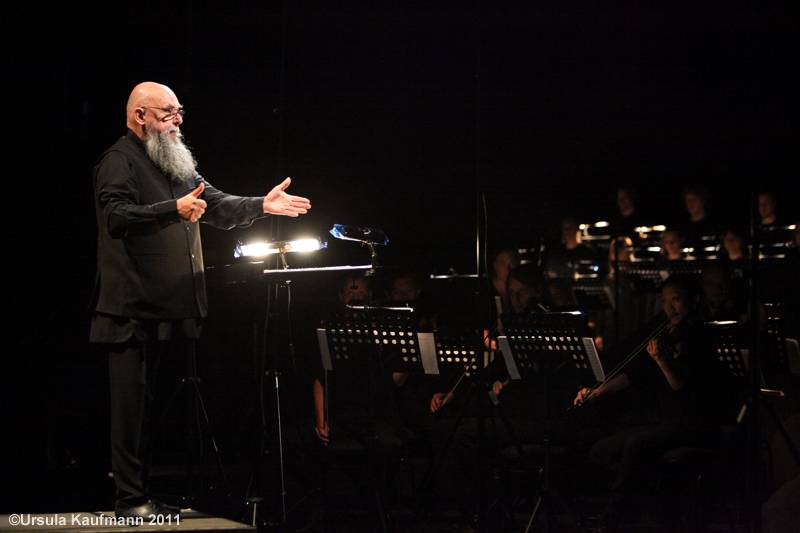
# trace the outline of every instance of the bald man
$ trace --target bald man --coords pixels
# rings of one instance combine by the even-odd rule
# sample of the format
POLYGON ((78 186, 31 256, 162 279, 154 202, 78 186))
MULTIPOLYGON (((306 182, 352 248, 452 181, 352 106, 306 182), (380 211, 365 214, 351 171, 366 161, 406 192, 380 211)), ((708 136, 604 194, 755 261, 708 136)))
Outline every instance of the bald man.
POLYGON ((178 511, 150 498, 148 479, 152 435, 151 426, 156 370, 161 356, 194 357, 194 345, 207 312, 203 259, 198 221, 223 229, 246 225, 269 214, 296 217, 306 213, 311 206, 308 199, 284 192, 291 182, 289 177, 263 197, 230 196, 216 189, 197 173, 195 159, 183 141, 180 128, 185 112, 173 90, 163 85, 147 81, 134 87, 127 104, 127 133, 101 155, 94 170, 95 199, 98 230, 98 259, 90 339, 108 352, 110 376, 112 467, 117 491, 115 511, 121 518, 171 514, 178 511))

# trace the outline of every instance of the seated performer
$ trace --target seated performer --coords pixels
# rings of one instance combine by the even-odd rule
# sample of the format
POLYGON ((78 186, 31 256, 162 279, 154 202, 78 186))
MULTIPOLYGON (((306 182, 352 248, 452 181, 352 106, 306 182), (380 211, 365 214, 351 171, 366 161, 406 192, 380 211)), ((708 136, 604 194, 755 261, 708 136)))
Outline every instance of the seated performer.
MULTIPOLYGON (((344 433, 358 441, 366 438, 367 424, 372 413, 376 415, 378 422, 378 431, 383 434, 384 442, 391 442, 393 447, 399 447, 399 440, 396 436, 396 415, 389 387, 384 386, 397 378, 393 373, 376 368, 373 376, 366 367, 355 367, 355 373, 337 373, 336 378, 330 380, 328 393, 329 399, 335 410, 335 418, 348 430, 344 433), (373 379, 375 386, 375 397, 371 398, 366 392, 373 379)), ((315 417, 315 434, 323 446, 328 446, 331 441, 331 429, 326 418, 325 391, 323 384, 325 371, 320 366, 313 381, 313 394, 315 417)), ((363 302, 368 296, 368 283, 365 277, 351 275, 344 279, 338 293, 341 306, 363 302)))
POLYGON ((507 284, 509 273, 519 266, 520 262, 519 256, 515 250, 509 248, 499 250, 495 255, 492 264, 492 297, 499 297, 503 310, 509 305, 507 289, 507 284))
MULTIPOLYGON (((398 414, 394 393, 399 373, 393 372, 378 359, 334 363, 334 371, 328 373, 317 356, 313 361, 314 369, 313 384, 314 433, 318 442, 311 451, 308 463, 304 466, 310 470, 310 478, 319 482, 321 487, 313 492, 311 503, 313 510, 308 528, 322 526, 327 505, 327 491, 329 478, 326 473, 332 457, 341 452, 358 457, 361 469, 357 482, 360 488, 369 492, 363 495, 366 502, 379 501, 378 511, 383 514, 382 507, 392 494, 394 474, 399 462, 401 452, 408 438, 408 432, 398 414)), ((350 275, 344 279, 338 292, 339 309, 344 310, 346 305, 364 303, 369 297, 369 281, 361 275, 350 275)))
POLYGON ((729 397, 721 390, 726 374, 718 367, 707 344, 701 323, 696 314, 688 285, 684 281, 674 278, 667 279, 662 288, 663 310, 669 322, 666 332, 646 345, 647 356, 636 359, 622 372, 593 390, 585 388, 580 390, 573 402, 579 404, 616 393, 633 385, 640 385, 653 396, 657 407, 653 423, 627 428, 596 443, 591 450, 593 460, 605 466, 618 465, 604 517, 609 526, 617 521, 637 490, 641 493, 642 481, 639 477, 668 450, 684 446, 712 447, 720 427, 724 410, 720 403, 729 397))
POLYGON ((732 282, 730 274, 721 263, 711 263, 703 270, 701 280, 702 296, 699 308, 699 314, 704 321, 710 321, 731 320, 743 322, 748 320, 747 297, 742 288, 732 282))

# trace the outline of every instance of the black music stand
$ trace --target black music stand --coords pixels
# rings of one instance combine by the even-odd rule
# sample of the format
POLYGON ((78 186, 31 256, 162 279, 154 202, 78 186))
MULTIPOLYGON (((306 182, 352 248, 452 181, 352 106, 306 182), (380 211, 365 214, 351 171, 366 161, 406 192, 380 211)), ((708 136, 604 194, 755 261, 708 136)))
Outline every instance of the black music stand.
MULTIPOLYGON (((368 430, 366 447, 376 467, 379 467, 377 450, 378 446, 376 400, 380 384, 376 382, 376 375, 384 375, 388 372, 411 372, 431 374, 439 374, 432 334, 419 331, 411 308, 352 305, 347 312, 337 314, 325 323, 325 328, 317 328, 317 336, 324 375, 325 407, 326 424, 329 425, 328 386, 328 372, 346 372, 356 366, 369 368, 369 399, 368 430)), ((383 532, 389 530, 380 486, 374 486, 375 502, 383 532)))
POLYGON ((766 324, 766 353, 769 357, 768 362, 768 367, 771 371, 783 374, 790 374, 790 366, 786 346, 786 339, 784 323, 785 319, 784 306, 782 302, 765 302, 762 304, 765 314, 766 324))
POLYGON ((586 310, 606 310, 615 307, 614 302, 613 292, 611 288, 606 286, 603 279, 599 277, 577 278, 573 284, 573 293, 579 308, 586 310))
POLYGON ((669 273, 669 276, 679 276, 684 277, 701 276, 703 269, 708 263, 708 261, 702 258, 697 258, 695 259, 684 259, 666 262, 665 270, 669 273))
POLYGON ((649 261, 645 260, 619 262, 620 271, 631 279, 637 289, 649 292, 657 292, 665 280, 672 276, 678 275, 684 277, 699 277, 706 262, 702 260, 649 261))
POLYGON ((619 263, 619 272, 629 278, 636 289, 640 291, 651 292, 657 292, 662 282, 666 279, 665 275, 668 276, 668 272, 663 269, 660 264, 653 261, 628 261, 619 263))
POLYGON ((281 415, 281 403, 280 380, 284 369, 279 367, 277 353, 270 354, 269 340, 272 319, 281 312, 286 317, 289 358, 293 369, 295 365, 294 346, 292 342, 291 321, 291 292, 292 282, 314 274, 325 273, 340 274, 344 272, 363 272, 371 269, 372 265, 350 265, 293 269, 288 267, 284 253, 280 253, 280 263, 284 268, 273 269, 265 268, 267 262, 254 262, 260 273, 260 279, 266 281, 267 289, 267 302, 263 330, 263 347, 257 358, 260 366, 259 370, 260 442, 257 457, 246 491, 246 503, 253 508, 252 523, 255 527, 257 520, 257 508, 264 498, 251 495, 254 485, 258 485, 258 474, 261 460, 266 453, 267 441, 267 415, 263 400, 265 392, 265 378, 274 381, 275 418, 274 422, 280 474, 281 518, 280 525, 285 526, 287 521, 285 470, 282 420, 281 415), (273 312, 273 306, 284 305, 282 311, 273 312), (280 295, 282 288, 285 293, 285 302, 281 302, 280 295))
MULTIPOLYGON (((705 325, 710 334, 713 351, 717 359, 729 372, 738 386, 745 388, 748 384, 750 351, 747 345, 746 337, 748 332, 745 325, 732 321, 707 322, 705 325)), ((767 389, 763 374, 759 375, 760 387, 758 397, 760 405, 766 410, 796 462, 800 467, 800 450, 783 424, 773 405, 766 400, 770 398, 781 398, 785 396, 781 390, 767 389)), ((749 408, 747 401, 741 405, 736 423, 741 424, 747 415, 749 408)))
POLYGON ((619 272, 629 278, 636 289, 640 291, 649 292, 657 292, 663 282, 669 275, 669 271, 664 269, 661 264, 653 261, 628 261, 619 263, 619 272))
POLYGON ((563 368, 570 368, 574 379, 581 385, 604 380, 602 367, 591 337, 585 336, 585 316, 578 312, 562 313, 539 313, 512 315, 504 315, 502 319, 506 335, 498 337, 498 344, 502 352, 510 378, 516 380, 527 380, 538 378, 543 385, 543 400, 545 404, 544 458, 540 473, 540 486, 536 503, 524 531, 529 533, 541 511, 545 513, 545 531, 549 531, 553 517, 550 486, 551 414, 549 392, 551 381, 558 376, 563 368))
MULTIPOLYGON (((488 365, 488 351, 485 346, 482 334, 479 330, 453 326, 427 334, 421 338, 423 347, 427 345, 426 353, 432 354, 441 373, 459 375, 454 384, 446 394, 445 402, 451 401, 463 382, 470 387, 459 407, 453 426, 440 450, 435 454, 422 483, 423 487, 430 487, 444 463, 444 459, 466 414, 474 396, 481 391, 480 385, 485 383, 482 377, 488 365)), ((483 410, 478 408, 478 434, 479 448, 483 448, 485 438, 483 410)), ((510 435, 513 430, 507 425, 510 435)), ((479 489, 483 490, 483 485, 479 484, 479 489)), ((478 501, 483 502, 482 495, 478 501)), ((485 398, 491 398, 488 394, 485 398)), ((478 394, 479 398, 484 396, 478 394)))
POLYGON ((439 374, 435 353, 431 351, 432 334, 420 332, 413 316, 413 308, 394 307, 362 306, 347 306, 350 310, 335 315, 325 323, 325 328, 317 328, 317 337, 323 368, 327 373, 341 367, 346 370, 348 365, 353 364, 376 363, 399 372, 419 372, 429 374, 439 374))

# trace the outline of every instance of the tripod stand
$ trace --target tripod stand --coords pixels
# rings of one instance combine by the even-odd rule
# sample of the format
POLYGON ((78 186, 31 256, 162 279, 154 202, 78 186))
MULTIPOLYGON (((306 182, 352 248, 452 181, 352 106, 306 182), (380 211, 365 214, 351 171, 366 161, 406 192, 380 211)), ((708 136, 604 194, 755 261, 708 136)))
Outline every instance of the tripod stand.
MULTIPOLYGON (((273 307, 279 299, 281 288, 286 290, 286 316, 289 317, 291 297, 290 280, 279 278, 275 280, 269 280, 266 285, 266 305, 263 323, 262 339, 263 345, 259 350, 258 343, 254 343, 256 367, 258 378, 259 434, 259 444, 251 475, 246 490, 246 504, 253 507, 252 516, 252 524, 257 526, 258 518, 258 504, 262 502, 263 498, 256 496, 252 496, 255 487, 259 487, 259 476, 261 461, 266 453, 269 429, 267 420, 266 393, 265 389, 267 380, 273 380, 275 395, 274 399, 275 407, 275 430, 277 438, 278 463, 280 475, 280 524, 286 524, 286 498, 283 453, 283 440, 281 418, 280 395, 280 378, 282 374, 276 367, 276 356, 272 356, 272 364, 268 366, 267 360, 269 356, 270 329, 273 325, 273 307)), ((281 258, 285 264, 285 260, 282 253, 281 258)), ((254 323, 254 333, 257 328, 254 323)), ((263 525, 269 524, 265 520, 263 525)))
MULTIPOLYGON (((170 407, 180 395, 186 395, 187 424, 186 439, 186 460, 185 467, 186 477, 190 485, 194 485, 193 481, 197 478, 190 451, 194 449, 193 442, 196 438, 199 458, 201 462, 205 454, 203 438, 203 432, 207 432, 212 448, 216 466, 227 500, 231 497, 230 487, 216 438, 211 428, 211 424, 201 390, 201 381, 198 375, 197 366, 197 358, 195 341, 181 341, 181 347, 185 353, 186 360, 185 375, 179 380, 178 385, 165 405, 162 418, 166 417, 170 407), (188 416, 189 412, 194 414, 196 434, 193 434, 188 416)), ((193 502, 197 500, 196 487, 191 486, 189 490, 192 496, 182 496, 182 507, 191 507, 193 502)), ((211 485, 207 488, 212 491, 215 486, 211 485)))
MULTIPOLYGON (((372 265, 303 268, 292 269, 288 266, 284 253, 280 253, 280 265, 284 268, 274 269, 261 269, 259 278, 266 281, 267 289, 266 306, 263 323, 262 346, 254 341, 254 358, 258 377, 259 413, 259 444, 246 492, 246 505, 252 508, 252 525, 259 523, 258 507, 264 498, 255 495, 257 486, 261 490, 259 473, 262 460, 267 453, 269 441, 274 439, 279 472, 280 494, 280 518, 275 521, 260 520, 262 525, 286 527, 288 518, 286 480, 286 468, 281 399, 281 382, 287 371, 295 369, 295 358, 291 324, 292 287, 294 283, 310 276, 337 274, 350 271, 359 272, 369 269, 372 265), (279 353, 282 348, 276 347, 276 323, 279 318, 284 320, 284 328, 288 363, 281 366, 279 362, 279 353), (266 388, 270 382, 274 387, 274 414, 271 431, 269 426, 266 388)), ((254 337, 257 337, 258 324, 254 324, 254 337)))

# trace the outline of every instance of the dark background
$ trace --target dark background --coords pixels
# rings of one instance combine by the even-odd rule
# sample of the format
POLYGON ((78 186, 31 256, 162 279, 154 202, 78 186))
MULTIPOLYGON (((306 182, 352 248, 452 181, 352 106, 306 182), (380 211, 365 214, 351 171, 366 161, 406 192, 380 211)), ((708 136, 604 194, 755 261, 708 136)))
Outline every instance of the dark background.
MULTIPOLYGON (((124 102, 135 83, 151 79, 171 86, 188 111, 183 130, 199 161, 202 174, 219 188, 232 193, 262 195, 285 175, 293 176, 292 192, 312 198, 313 212, 297 220, 261 221, 249 229, 224 232, 204 227, 206 262, 210 266, 228 263, 236 239, 324 235, 334 222, 384 228, 392 239, 387 262, 416 264, 422 271, 475 271, 475 232, 479 194, 486 195, 490 249, 506 243, 529 243, 556 234, 558 217, 571 213, 587 221, 612 215, 616 187, 631 183, 642 192, 642 206, 654 219, 672 221, 683 216, 680 191, 687 182, 710 186, 712 213, 747 224, 749 193, 762 188, 778 190, 784 217, 797 218, 797 143, 796 20, 786 8, 741 2, 664 8, 637 2, 521 6, 511 2, 436 3, 354 2, 345 7, 296 2, 195 4, 180 2, 97 6, 19 4, 4 8, 4 111, 7 119, 5 259, 7 273, 2 295, 7 309, 6 401, 15 429, 4 434, 16 452, 6 456, 31 483, 55 483, 52 472, 77 457, 79 463, 104 461, 104 368, 88 347, 88 303, 94 275, 95 233, 91 172, 95 157, 124 133, 124 102)), ((238 304, 213 295, 207 351, 220 342, 212 322, 238 304)), ((367 257, 335 241, 320 261, 331 265, 367 257)))

